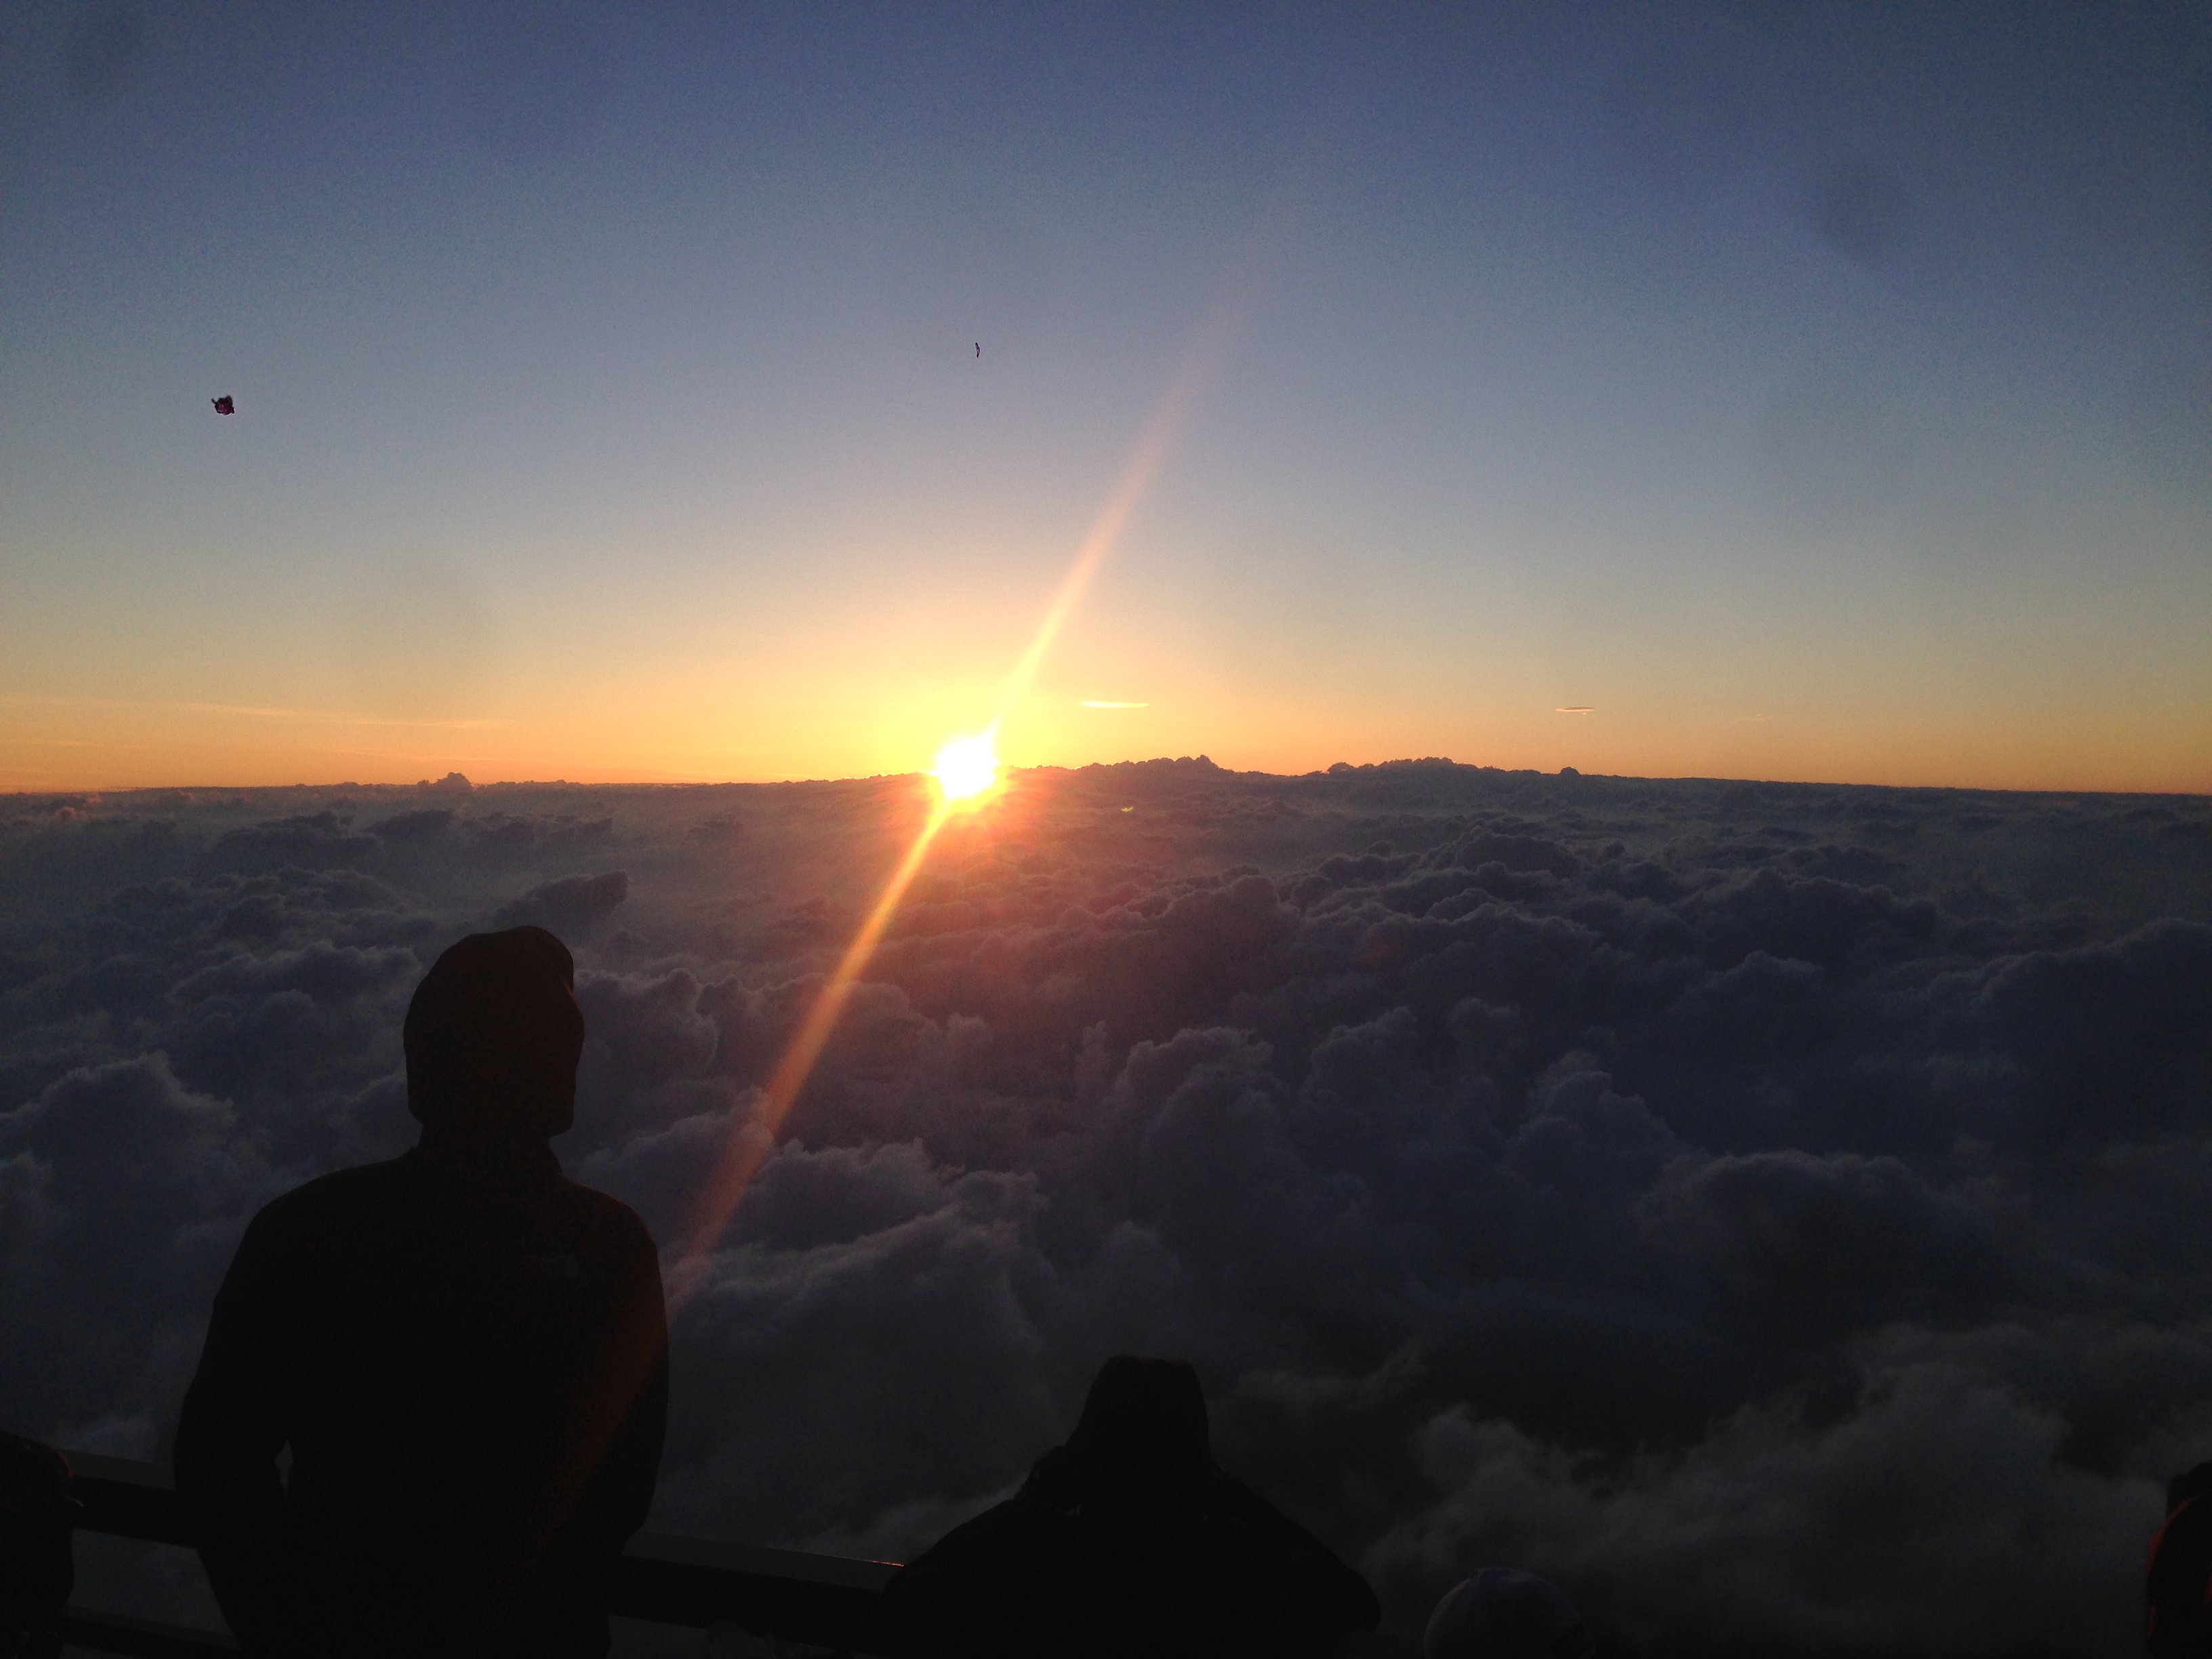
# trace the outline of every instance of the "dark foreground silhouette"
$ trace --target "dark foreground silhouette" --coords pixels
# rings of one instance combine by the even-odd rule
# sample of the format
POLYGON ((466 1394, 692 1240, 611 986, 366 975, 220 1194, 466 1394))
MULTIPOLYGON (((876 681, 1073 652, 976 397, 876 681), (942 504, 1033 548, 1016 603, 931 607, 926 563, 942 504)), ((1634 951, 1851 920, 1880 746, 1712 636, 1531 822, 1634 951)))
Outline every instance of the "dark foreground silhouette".
POLYGON ((2146 1572, 2144 1639, 2147 1650, 2160 1659, 2194 1659, 2212 1653, 2212 1463, 2202 1463, 2172 1478, 2168 1486, 2166 1517, 2151 1540, 2146 1572))
POLYGON ((1297 1655, 1324 1653, 1349 1631, 1374 1629, 1381 1610, 1367 1583, 1319 1541, 1212 1463, 1205 1403, 1194 1370, 1181 1361, 1116 1356, 1096 1378, 1075 1433, 1037 1462, 1018 1495, 951 1532, 894 1577, 885 1592, 885 1618, 896 1652, 914 1656, 1297 1655))
POLYGON ((246 1653, 602 1655, 609 1645, 605 1591, 623 1544, 646 1516, 666 1418, 666 1332, 656 1250, 629 1207, 563 1177, 546 1139, 570 1125, 583 1030, 568 951, 549 933, 528 927, 466 938, 443 954, 416 990, 404 1026, 410 1108, 424 1126, 419 1146, 396 1160, 321 1177, 265 1206, 248 1228, 216 1300, 200 1366, 186 1396, 174 1449, 177 1481, 224 1615, 246 1653), (289 1447, 289 1481, 276 1460, 289 1447))
POLYGON ((1438 1602, 1424 1632, 1423 1659, 1607 1659, 1607 1645, 1595 1637, 1564 1592, 1547 1580, 1519 1569, 1488 1566, 1457 1585, 1438 1602))
POLYGON ((67 1600, 74 1580, 71 1530, 77 1506, 69 1492, 70 1468, 64 1458, 55 1449, 9 1433, 0 1432, 0 1655, 44 1654, 60 1650, 52 1624, 67 1600))

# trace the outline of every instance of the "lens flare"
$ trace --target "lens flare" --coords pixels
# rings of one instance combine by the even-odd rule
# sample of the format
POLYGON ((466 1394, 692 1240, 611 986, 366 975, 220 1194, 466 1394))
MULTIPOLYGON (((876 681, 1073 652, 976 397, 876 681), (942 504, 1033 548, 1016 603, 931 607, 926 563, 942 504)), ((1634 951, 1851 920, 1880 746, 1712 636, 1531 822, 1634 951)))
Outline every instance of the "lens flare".
POLYGON ((939 752, 933 774, 939 797, 859 933, 800 1022, 743 1131, 729 1135, 696 1201, 686 1248, 672 1268, 669 1292, 672 1306, 679 1305, 708 1283, 707 1263, 749 1182, 776 1145, 777 1136, 901 901, 921 869, 933 840, 953 817, 988 798, 1000 785, 995 734, 1026 695, 1044 658, 1152 483, 1200 392, 1219 367, 1237 319, 1237 309, 1226 307, 1207 324, 1141 435, 1019 663, 1004 685, 998 717, 981 734, 950 740, 939 752))
POLYGON ((969 801, 992 789, 998 783, 1000 764, 994 751, 994 730, 949 741, 938 752, 933 773, 944 799, 948 803, 969 801))

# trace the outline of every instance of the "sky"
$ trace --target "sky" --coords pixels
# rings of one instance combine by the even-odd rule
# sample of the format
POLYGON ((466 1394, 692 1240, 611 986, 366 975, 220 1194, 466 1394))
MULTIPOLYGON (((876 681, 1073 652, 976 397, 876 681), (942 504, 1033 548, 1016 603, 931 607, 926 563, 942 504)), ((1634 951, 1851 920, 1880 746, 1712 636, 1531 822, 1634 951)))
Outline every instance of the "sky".
POLYGON ((765 780, 907 773, 1001 714, 1000 753, 1023 766, 1188 755, 1279 773, 1421 755, 1547 770, 2059 789, 2212 790, 2212 15, 2204 6, 1764 6, 1364 8, 9 5, 0 38, 0 789, 414 781, 417 779, 765 780), (1097 556, 1033 675, 1007 686, 1085 548, 1097 556))

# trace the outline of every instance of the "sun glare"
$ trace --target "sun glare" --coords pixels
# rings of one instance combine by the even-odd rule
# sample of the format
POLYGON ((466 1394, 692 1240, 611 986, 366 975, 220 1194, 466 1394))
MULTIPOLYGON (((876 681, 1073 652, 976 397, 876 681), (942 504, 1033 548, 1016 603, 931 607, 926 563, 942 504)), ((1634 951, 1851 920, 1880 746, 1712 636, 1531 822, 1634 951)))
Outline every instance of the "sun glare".
POLYGON ((949 740, 938 752, 934 771, 943 797, 948 804, 969 800, 991 789, 998 781, 999 763, 994 747, 994 732, 988 732, 978 735, 949 740))

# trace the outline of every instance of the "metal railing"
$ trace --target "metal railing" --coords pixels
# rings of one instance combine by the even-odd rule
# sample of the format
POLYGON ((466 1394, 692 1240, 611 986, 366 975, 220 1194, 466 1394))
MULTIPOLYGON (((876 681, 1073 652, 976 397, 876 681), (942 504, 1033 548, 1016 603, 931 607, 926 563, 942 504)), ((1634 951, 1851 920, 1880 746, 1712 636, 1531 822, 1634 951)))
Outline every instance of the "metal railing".
MULTIPOLYGON (((756 1635, 861 1654, 883 1653, 878 1611, 881 1590, 896 1565, 641 1532, 632 1539, 617 1570, 609 1607, 617 1616, 702 1629, 726 1620, 756 1635)), ((73 1492, 83 1506, 78 1529, 172 1546, 191 1547, 167 1467, 72 1452, 73 1492)), ((239 1651, 231 1638, 73 1605, 62 1616, 61 1634, 69 1647, 152 1659, 198 1659, 239 1651)))

